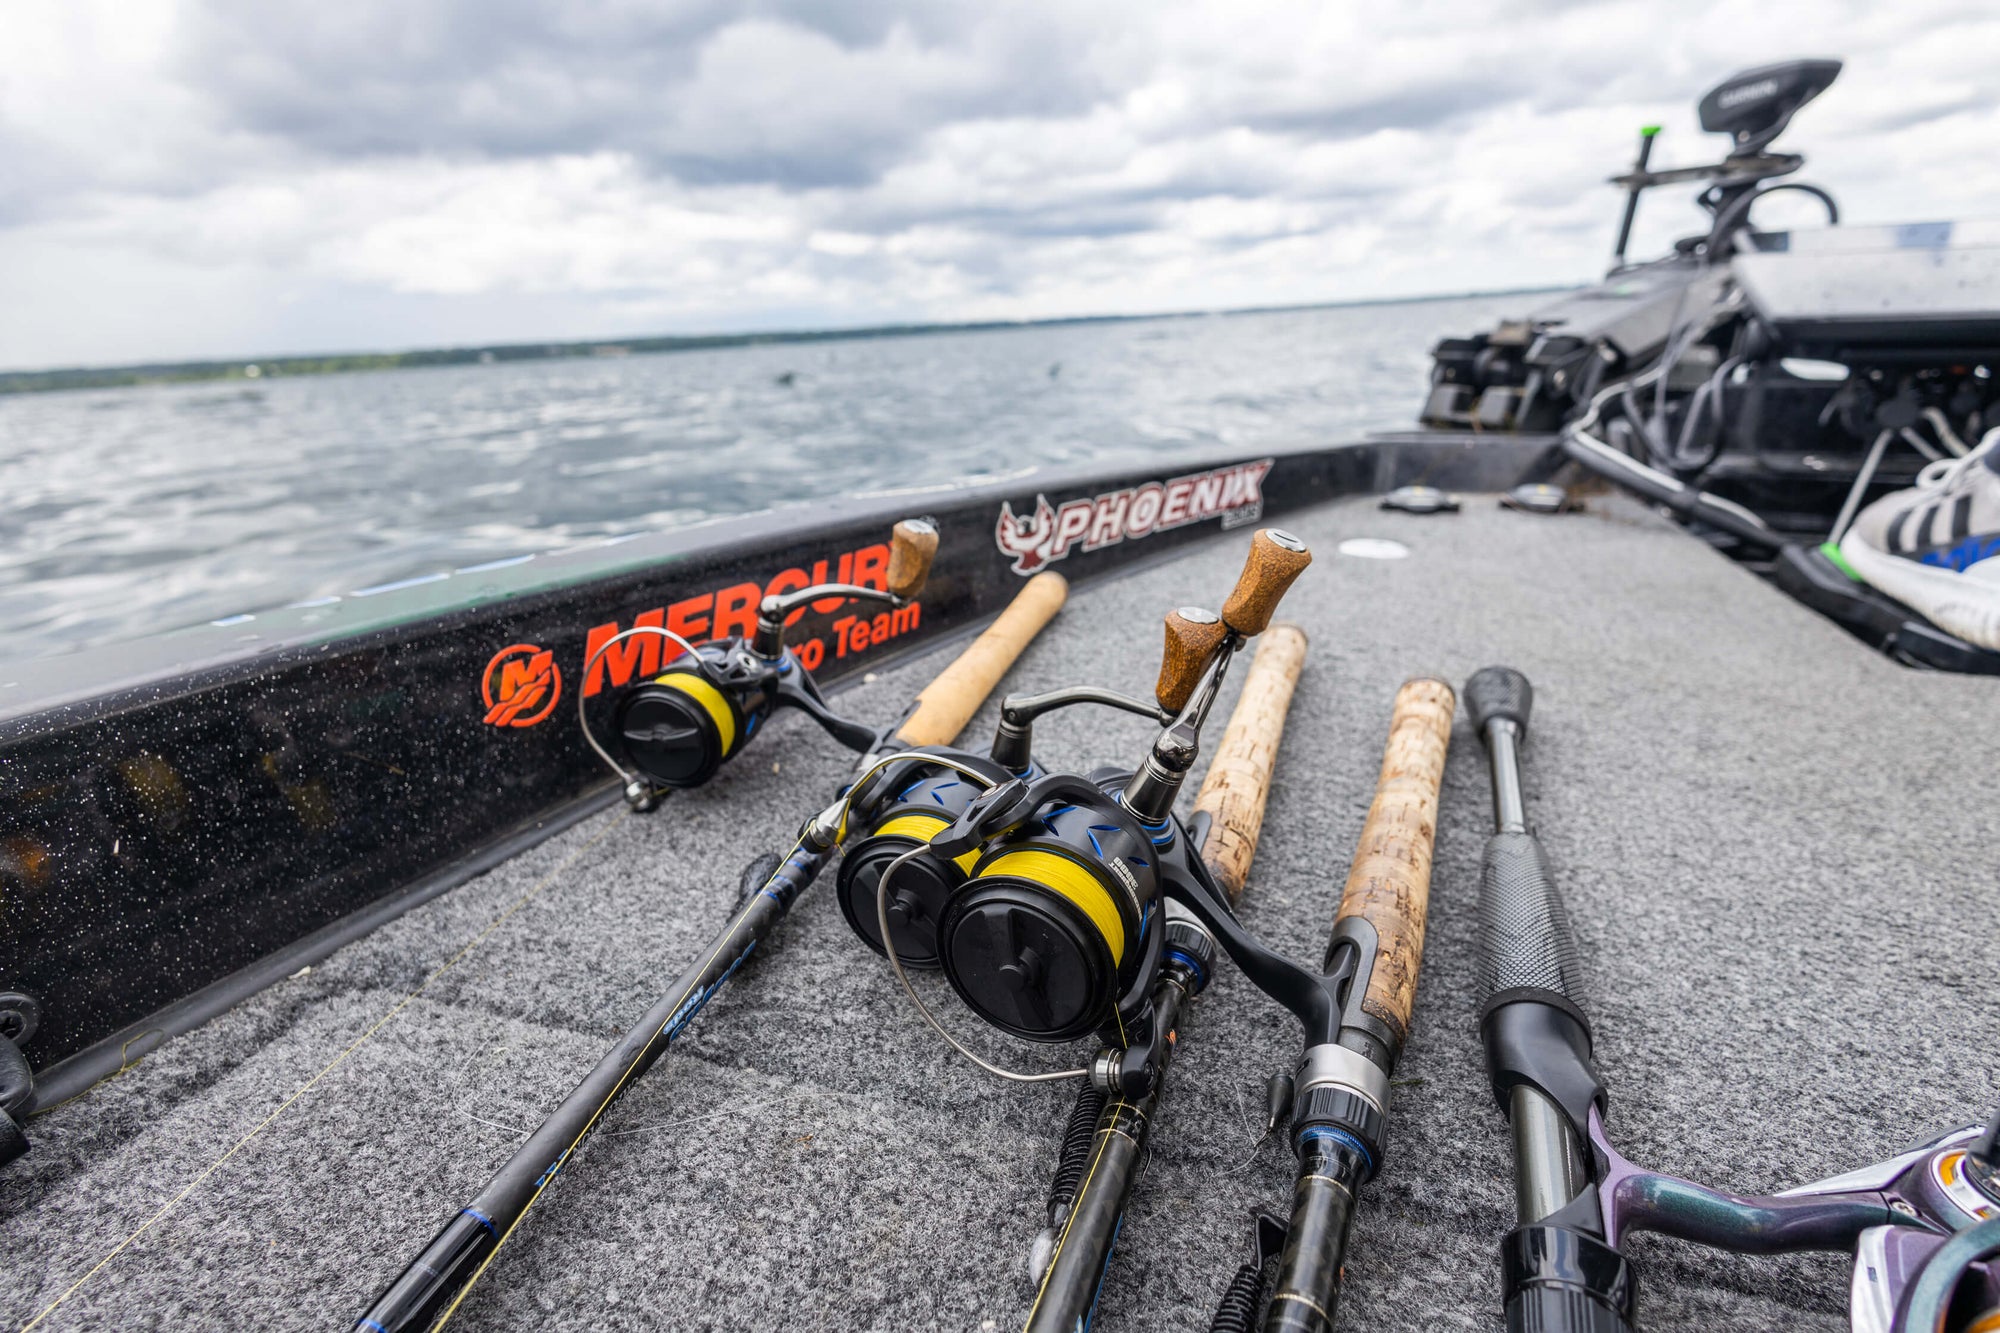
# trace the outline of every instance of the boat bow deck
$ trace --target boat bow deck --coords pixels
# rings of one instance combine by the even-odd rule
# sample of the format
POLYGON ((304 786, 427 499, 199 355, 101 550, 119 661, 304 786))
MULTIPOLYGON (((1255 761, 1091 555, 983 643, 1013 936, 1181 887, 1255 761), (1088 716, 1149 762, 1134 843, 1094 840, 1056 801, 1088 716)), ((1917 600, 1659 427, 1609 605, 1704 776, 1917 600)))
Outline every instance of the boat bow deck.
MULTIPOLYGON (((1991 1040, 2000 938, 1993 925, 1992 771, 2000 730, 1990 682, 1902 670, 1669 525, 1616 498, 1579 517, 1533 518, 1469 496, 1463 514, 1417 518, 1343 501, 1288 519, 1320 557, 1285 605, 1312 639, 1243 916, 1295 957, 1318 956, 1372 791, 1393 692, 1405 677, 1511 663, 1537 683, 1527 796, 1585 944, 1613 1135, 1633 1159, 1752 1193, 1856 1167, 2000 1104, 1991 1040), (1361 535, 1405 543, 1401 561, 1341 557, 1337 543, 1361 535)), ((600 815, 392 923, 35 1122, 35 1150, 0 1176, 0 1316, 24 1325, 88 1275, 39 1329, 229 1323, 269 1329, 341 1327, 635 1017, 730 907, 744 861, 783 842, 846 768, 824 737, 790 718, 705 791, 675 797, 657 816, 600 815)), ((466 1328, 1017 1327, 1032 1295, 1024 1269, 1071 1090, 999 1087, 942 1051, 821 886, 667 1058, 672 1076, 641 1084, 540 1203, 458 1315, 466 1328)), ((1512 1219, 1506 1131, 1486 1089, 1475 1026, 1474 907, 1488 805, 1480 750, 1461 716, 1446 771, 1426 962, 1382 1175, 1365 1191, 1347 1267, 1343 1324, 1377 1330, 1498 1327, 1497 1241, 1512 1219)), ((1296 1059, 1296 1030, 1227 970, 1194 1013, 1100 1304, 1098 1328, 1203 1329, 1248 1240, 1248 1208, 1280 1199, 1291 1169, 1275 1142, 1253 1149, 1264 1076, 1296 1059)), ((1163 610, 1222 595, 1241 560, 1241 539, 1223 538, 1158 567, 1083 589, 1008 682, 1024 691, 1087 679, 1138 691, 1152 680, 1163 610)), ((1718 1260, 1671 1241, 1637 1240, 1642 1315, 1650 1331, 1846 1327, 1844 1259, 1718 1260)), ((1141 720, 1097 715, 1041 727, 1044 758, 1060 763, 1130 762, 1147 740, 1141 720)), ((846 693, 848 712, 889 716, 943 659, 933 654, 846 693)), ((990 735, 991 705, 966 739, 990 735)))

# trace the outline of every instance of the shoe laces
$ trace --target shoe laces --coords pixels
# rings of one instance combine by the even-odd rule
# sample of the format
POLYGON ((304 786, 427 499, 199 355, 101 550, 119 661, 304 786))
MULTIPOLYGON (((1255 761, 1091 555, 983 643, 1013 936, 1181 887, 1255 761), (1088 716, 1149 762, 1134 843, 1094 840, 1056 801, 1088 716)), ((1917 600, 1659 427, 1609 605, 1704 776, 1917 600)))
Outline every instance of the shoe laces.
POLYGON ((1926 465, 1916 476, 1916 488, 1924 490, 1939 490, 1950 491, 1956 489, 1961 479, 1970 474, 1974 468, 1985 466, 1983 457, 2000 445, 2000 427, 1995 427, 1984 434, 1978 445, 1962 457, 1937 460, 1926 465))

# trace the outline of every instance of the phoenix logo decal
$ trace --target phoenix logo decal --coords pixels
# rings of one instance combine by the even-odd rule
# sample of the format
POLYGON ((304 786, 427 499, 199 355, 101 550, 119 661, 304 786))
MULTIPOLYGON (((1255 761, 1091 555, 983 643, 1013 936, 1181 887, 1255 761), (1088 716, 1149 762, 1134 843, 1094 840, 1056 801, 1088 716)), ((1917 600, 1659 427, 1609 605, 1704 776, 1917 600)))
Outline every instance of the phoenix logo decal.
POLYGON ((1017 515, 1010 502, 1003 502, 996 521, 995 543, 1016 574, 1026 576, 1066 557, 1076 546, 1089 551, 1216 517, 1225 529, 1256 521, 1263 511, 1262 483, 1275 461, 1267 458, 1063 502, 1058 508, 1038 493, 1032 514, 1017 515))
POLYGON ((1052 558, 1050 549, 1056 534, 1056 512, 1043 496, 1038 495, 1036 507, 1031 517, 1016 517, 1009 503, 1003 502, 996 528, 996 542, 1001 552, 1013 560, 1013 572, 1024 575, 1036 572, 1052 558))

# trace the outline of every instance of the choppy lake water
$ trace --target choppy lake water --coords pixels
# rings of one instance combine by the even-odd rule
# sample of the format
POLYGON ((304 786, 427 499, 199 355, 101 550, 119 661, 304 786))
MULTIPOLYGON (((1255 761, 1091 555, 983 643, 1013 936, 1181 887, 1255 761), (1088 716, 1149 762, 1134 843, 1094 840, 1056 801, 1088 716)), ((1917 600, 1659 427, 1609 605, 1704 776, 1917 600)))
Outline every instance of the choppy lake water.
POLYGON ((42 656, 452 568, 827 495, 1017 471, 1032 464, 1335 441, 1372 429, 1412 424, 1426 386, 1429 347, 1439 335, 1468 332, 1526 304, 1521 298, 1470 299, 729 349, 703 352, 0 397, 0 659, 42 656))

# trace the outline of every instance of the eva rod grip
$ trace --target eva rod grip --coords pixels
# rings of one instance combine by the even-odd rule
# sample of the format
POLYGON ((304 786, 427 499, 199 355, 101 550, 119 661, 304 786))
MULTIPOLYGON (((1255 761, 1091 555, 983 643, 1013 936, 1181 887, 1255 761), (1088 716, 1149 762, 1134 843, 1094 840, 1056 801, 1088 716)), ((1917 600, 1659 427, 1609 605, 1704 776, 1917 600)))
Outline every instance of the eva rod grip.
POLYGON ((918 695, 918 706, 895 734, 908 745, 947 745, 952 743, 1016 659, 1067 600, 1067 583, 1061 574, 1046 570, 1030 579, 1000 616, 918 695))
POLYGON ((1268 798, 1276 754, 1307 647, 1307 636, 1299 626, 1283 622, 1271 625, 1259 644, 1231 718, 1194 802, 1195 813, 1209 813, 1212 823, 1200 855, 1233 904, 1241 896, 1256 849, 1268 798))
POLYGON ((1242 574, 1221 611, 1222 621, 1242 636, 1254 636, 1264 631, 1286 591, 1311 562, 1311 555, 1299 538, 1281 529, 1269 528, 1255 532, 1242 574))
POLYGON ((1406 1035, 1416 994, 1425 935, 1439 794, 1456 701, 1453 688, 1441 680, 1421 678, 1406 682, 1397 693, 1375 794, 1352 861, 1338 917, 1361 916, 1373 926, 1379 943, 1362 1009, 1390 1029, 1399 1050, 1406 1035))
POLYGON ((1497 718, 1512 720, 1525 737, 1533 703, 1533 686, 1521 672, 1502 666, 1491 666, 1479 670, 1468 679, 1464 688, 1464 698, 1476 732, 1483 740, 1488 722, 1497 718))
POLYGON ((931 565, 939 544, 939 536, 936 526, 928 519, 906 519, 896 524, 892 531, 890 555, 885 581, 887 591, 900 598, 909 600, 918 597, 926 584, 931 565))
POLYGON ((1582 1015, 1584 1002, 1579 953, 1563 901, 1550 876, 1540 844, 1532 833, 1492 834, 1485 847, 1478 908, 1479 978, 1482 1006, 1503 995, 1532 1000, 1538 992, 1552 996, 1582 1015))
POLYGON ((1160 675, 1156 687, 1156 698, 1161 707, 1172 713, 1178 713, 1199 683, 1205 667, 1226 636, 1227 628, 1215 614, 1200 608, 1184 607, 1168 613, 1165 619, 1165 638, 1160 675))

